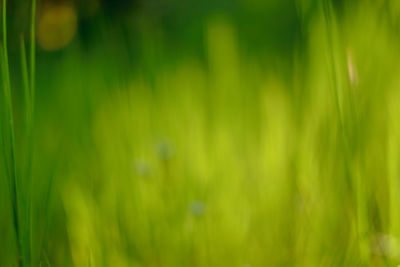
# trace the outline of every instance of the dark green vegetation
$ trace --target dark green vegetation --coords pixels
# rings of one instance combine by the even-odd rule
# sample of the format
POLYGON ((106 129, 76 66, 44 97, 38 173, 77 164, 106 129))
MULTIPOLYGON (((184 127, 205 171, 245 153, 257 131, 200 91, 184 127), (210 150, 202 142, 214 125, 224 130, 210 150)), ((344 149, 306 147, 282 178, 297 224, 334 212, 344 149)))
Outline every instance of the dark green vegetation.
POLYGON ((154 1, 154 5, 144 5, 141 1, 125 2, 118 9, 108 1, 83 1, 50 10, 47 2, 6 2, 2 0, 2 14, 0 123, 0 266, 369 266, 398 266, 400 262, 400 52, 399 26, 400 6, 396 1, 231 1, 207 1, 192 8, 180 2, 154 1), (99 3, 98 13, 91 9, 89 3, 99 3), (21 9, 27 18, 16 19, 21 9))

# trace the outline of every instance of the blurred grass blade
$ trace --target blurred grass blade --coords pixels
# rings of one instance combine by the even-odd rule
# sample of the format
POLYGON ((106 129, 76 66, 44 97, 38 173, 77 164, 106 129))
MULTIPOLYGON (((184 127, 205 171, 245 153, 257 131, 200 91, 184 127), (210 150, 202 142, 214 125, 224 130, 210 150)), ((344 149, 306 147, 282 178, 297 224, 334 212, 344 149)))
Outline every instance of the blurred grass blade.
POLYGON ((35 84, 35 79, 36 71, 35 67, 36 61, 35 50, 36 52, 35 41, 35 32, 36 22, 35 24, 36 18, 36 0, 32 0, 31 13, 31 30, 30 35, 31 33, 30 46, 30 86, 32 101, 32 113, 34 109, 35 84))
POLYGON ((6 109, 8 124, 8 133, 10 145, 8 156, 11 157, 9 161, 11 166, 10 169, 9 183, 10 185, 10 194, 12 207, 13 219, 13 224, 16 237, 17 241, 18 259, 18 264, 22 267, 21 254, 21 246, 20 231, 21 233, 19 218, 19 183, 17 173, 16 153, 15 136, 13 113, 13 108, 11 90, 10 79, 9 64, 8 60, 7 37, 7 24, 6 20, 7 16, 7 7, 6 0, 4 0, 2 8, 3 8, 2 16, 3 30, 3 42, 0 53, 2 54, 2 71, 4 83, 3 87, 6 104, 6 109))
POLYGON ((31 261, 32 233, 32 221, 31 217, 32 201, 32 175, 31 171, 32 165, 33 132, 33 122, 32 99, 30 91, 26 56, 24 36, 21 36, 20 44, 21 62, 21 69, 23 81, 24 90, 25 110, 25 117, 26 143, 27 145, 25 161, 26 159, 25 181, 27 182, 28 186, 26 193, 25 192, 24 213, 22 218, 23 224, 23 230, 22 241, 23 245, 24 264, 28 266, 31 261))
POLYGON ((35 40, 36 14, 36 0, 32 0, 31 11, 31 25, 30 53, 30 90, 31 102, 29 106, 30 108, 30 125, 28 137, 29 137, 29 142, 28 144, 29 148, 28 169, 29 196, 29 232, 30 234, 29 238, 30 242, 29 246, 30 250, 29 251, 30 259, 33 263, 33 205, 34 201, 33 192, 33 184, 32 166, 34 143, 34 116, 35 98, 35 94, 36 56, 35 40))
POLYGON ((27 64, 26 55, 25 42, 24 37, 22 34, 20 42, 21 64, 21 68, 24 91, 26 118, 27 130, 30 123, 29 118, 32 110, 31 109, 31 95, 29 89, 29 82, 27 64))

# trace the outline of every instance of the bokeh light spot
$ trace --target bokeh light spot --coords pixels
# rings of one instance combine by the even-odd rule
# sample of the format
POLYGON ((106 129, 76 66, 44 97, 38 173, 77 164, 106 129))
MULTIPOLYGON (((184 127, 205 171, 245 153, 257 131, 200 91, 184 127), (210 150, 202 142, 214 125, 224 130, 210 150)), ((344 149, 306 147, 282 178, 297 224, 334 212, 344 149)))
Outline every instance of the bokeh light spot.
POLYGON ((39 44, 42 49, 49 51, 53 51, 58 50, 66 46, 71 42, 73 38, 76 33, 77 27, 77 17, 75 9, 69 6, 57 6, 55 7, 47 8, 43 11, 42 15, 39 19, 38 23, 37 38, 39 44))

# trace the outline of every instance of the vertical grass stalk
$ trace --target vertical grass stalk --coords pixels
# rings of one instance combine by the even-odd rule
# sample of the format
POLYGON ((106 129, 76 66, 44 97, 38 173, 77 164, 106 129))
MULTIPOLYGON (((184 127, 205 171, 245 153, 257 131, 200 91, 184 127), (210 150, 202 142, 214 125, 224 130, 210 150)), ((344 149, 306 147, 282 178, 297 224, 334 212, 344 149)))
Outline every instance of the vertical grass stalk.
POLYGON ((30 46, 30 73, 28 73, 28 67, 26 54, 25 41, 23 35, 21 38, 21 43, 20 47, 21 51, 21 69, 23 80, 25 103, 26 141, 27 147, 25 176, 27 185, 26 200, 25 206, 26 208, 24 215, 25 221, 25 233, 26 235, 24 239, 25 243, 24 250, 24 263, 27 267, 32 263, 33 245, 33 205, 34 201, 33 192, 33 183, 32 166, 33 156, 34 116, 35 94, 35 24, 36 0, 33 0, 31 5, 30 46))
POLYGON ((3 0, 2 11, 2 24, 3 43, 1 47, 2 71, 4 84, 3 86, 6 104, 6 112, 9 143, 9 165, 10 163, 8 180, 12 209, 12 220, 17 242, 18 265, 22 267, 21 252, 21 244, 20 233, 21 235, 19 212, 19 184, 17 172, 16 154, 15 135, 13 113, 13 109, 10 78, 7 43, 7 5, 6 0, 3 0))
POLYGON ((22 237, 23 245, 23 261, 25 266, 29 265, 31 257, 31 242, 30 211, 32 200, 31 177, 32 148, 32 130, 33 126, 32 119, 32 100, 31 93, 29 89, 29 82, 27 64, 25 46, 24 38, 25 37, 21 36, 20 48, 21 58, 21 68, 24 91, 25 113, 25 120, 26 142, 27 149, 26 150, 26 155, 25 162, 26 160, 25 181, 27 184, 27 188, 25 193, 24 210, 22 219, 23 223, 23 227, 22 227, 24 231, 22 237))
POLYGON ((29 244, 30 249, 29 253, 30 255, 30 260, 32 260, 33 236, 33 204, 34 200, 33 195, 33 180, 32 171, 33 147, 34 139, 33 141, 34 131, 34 118, 35 96, 35 74, 36 72, 35 67, 36 63, 35 52, 35 31, 36 9, 36 0, 32 0, 31 11, 31 23, 30 32, 31 36, 30 41, 30 96, 31 102, 29 106, 30 108, 30 124, 28 137, 29 139, 29 150, 28 167, 29 191, 30 200, 29 211, 29 229, 30 237, 29 235, 30 245, 29 244))
POLYGON ((36 72, 35 68, 36 62, 35 53, 36 49, 35 44, 35 31, 36 11, 36 0, 32 0, 31 13, 31 27, 30 32, 31 36, 30 41, 30 81, 32 104, 32 113, 34 109, 35 84, 35 78, 36 72))
MULTIPOLYGON (((322 4, 323 8, 323 12, 325 19, 327 33, 328 51, 333 88, 335 100, 335 104, 338 116, 340 135, 343 143, 344 173, 348 196, 350 203, 348 212, 351 217, 350 219, 354 220, 356 228, 355 230, 357 242, 360 242, 360 236, 358 210, 357 187, 357 183, 354 182, 354 173, 352 173, 352 168, 351 163, 354 162, 354 155, 350 145, 351 141, 348 128, 346 130, 344 119, 344 112, 341 108, 339 94, 339 86, 334 51, 334 38, 332 33, 333 27, 333 20, 332 15, 333 11, 332 2, 329 0, 324 0, 322 4)), ((360 254, 360 247, 359 245, 357 253, 360 254)))
POLYGON ((3 153, 5 154, 5 161, 10 200, 12 208, 12 221, 17 243, 17 256, 18 266, 32 266, 33 224, 33 213, 32 208, 33 202, 33 186, 32 167, 33 151, 34 101, 35 79, 35 23, 36 1, 32 0, 30 33, 31 37, 30 44, 30 73, 28 73, 28 68, 24 38, 22 35, 20 44, 22 77, 24 90, 26 143, 25 172, 20 173, 24 179, 20 180, 17 161, 16 142, 14 122, 13 104, 11 88, 7 41, 7 1, 3 0, 2 9, 2 32, 3 42, 0 46, 0 54, 3 82, 3 89, 5 98, 6 128, 3 135, 8 139, 4 143, 3 153))

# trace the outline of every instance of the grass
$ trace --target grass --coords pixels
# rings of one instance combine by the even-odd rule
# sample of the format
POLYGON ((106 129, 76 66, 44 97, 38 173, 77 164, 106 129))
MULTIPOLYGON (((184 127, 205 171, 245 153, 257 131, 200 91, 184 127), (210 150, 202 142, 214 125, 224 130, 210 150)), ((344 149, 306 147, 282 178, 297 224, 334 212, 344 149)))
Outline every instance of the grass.
MULTIPOLYGON (((3 37, 3 44, 1 48, 2 58, 2 68, 4 92, 6 104, 6 111, 8 123, 7 128, 8 132, 7 134, 9 142, 9 150, 4 154, 9 154, 5 157, 10 161, 7 161, 9 192, 12 208, 12 218, 14 230, 16 238, 17 250, 19 253, 21 250, 21 242, 20 235, 21 237, 20 218, 19 219, 20 213, 19 209, 20 203, 19 192, 20 194, 19 181, 17 173, 16 152, 13 108, 11 90, 8 58, 7 39, 6 12, 6 1, 3 1, 2 11, 3 37)), ((20 259, 18 261, 20 266, 21 264, 20 259)))
POLYGON ((3 88, 1 115, 2 174, 6 174, 0 182, 0 216, 0 236, 5 236, 0 246, 0 266, 309 266, 397 266, 400 262, 399 162, 400 154, 399 46, 393 19, 383 16, 376 3, 345 5, 339 16, 329 0, 315 5, 314 15, 301 21, 303 43, 297 44, 289 56, 254 56, 246 50, 242 35, 228 15, 212 15, 203 23, 203 55, 184 53, 171 60, 167 42, 152 24, 143 22, 137 27, 144 27, 134 39, 143 47, 133 70, 126 60, 130 46, 125 46, 116 30, 102 29, 103 38, 87 52, 77 42, 52 57, 41 50, 36 64, 35 51, 35 1, 31 6, 30 48, 26 49, 26 40, 21 37, 18 61, 8 59, 6 13, 4 0, 1 60, 3 88))
MULTIPOLYGON (((8 55, 7 34, 7 1, 3 0, 2 17, 3 43, 1 49, 2 58, 1 56, 2 76, 4 85, 5 107, 5 113, 7 114, 8 126, 2 134, 3 137, 8 137, 9 142, 3 142, 8 145, 8 151, 4 151, 5 166, 7 170, 7 177, 9 185, 9 193, 12 212, 12 223, 15 236, 15 241, 17 250, 16 255, 18 266, 32 266, 31 258, 32 250, 32 234, 33 230, 32 223, 32 211, 33 202, 32 193, 33 179, 31 173, 31 169, 33 149, 33 128, 34 106, 35 44, 35 13, 36 7, 35 0, 32 1, 31 44, 30 84, 28 86, 28 73, 27 68, 25 46, 23 36, 21 39, 21 68, 24 87, 25 107, 25 129, 26 139, 23 159, 23 163, 18 162, 16 143, 16 138, 14 120, 15 116, 13 106, 12 88, 10 80, 10 72, 8 55), (22 166, 27 166, 25 171, 22 166)), ((7 150, 7 145, 4 145, 4 150, 7 150)))

